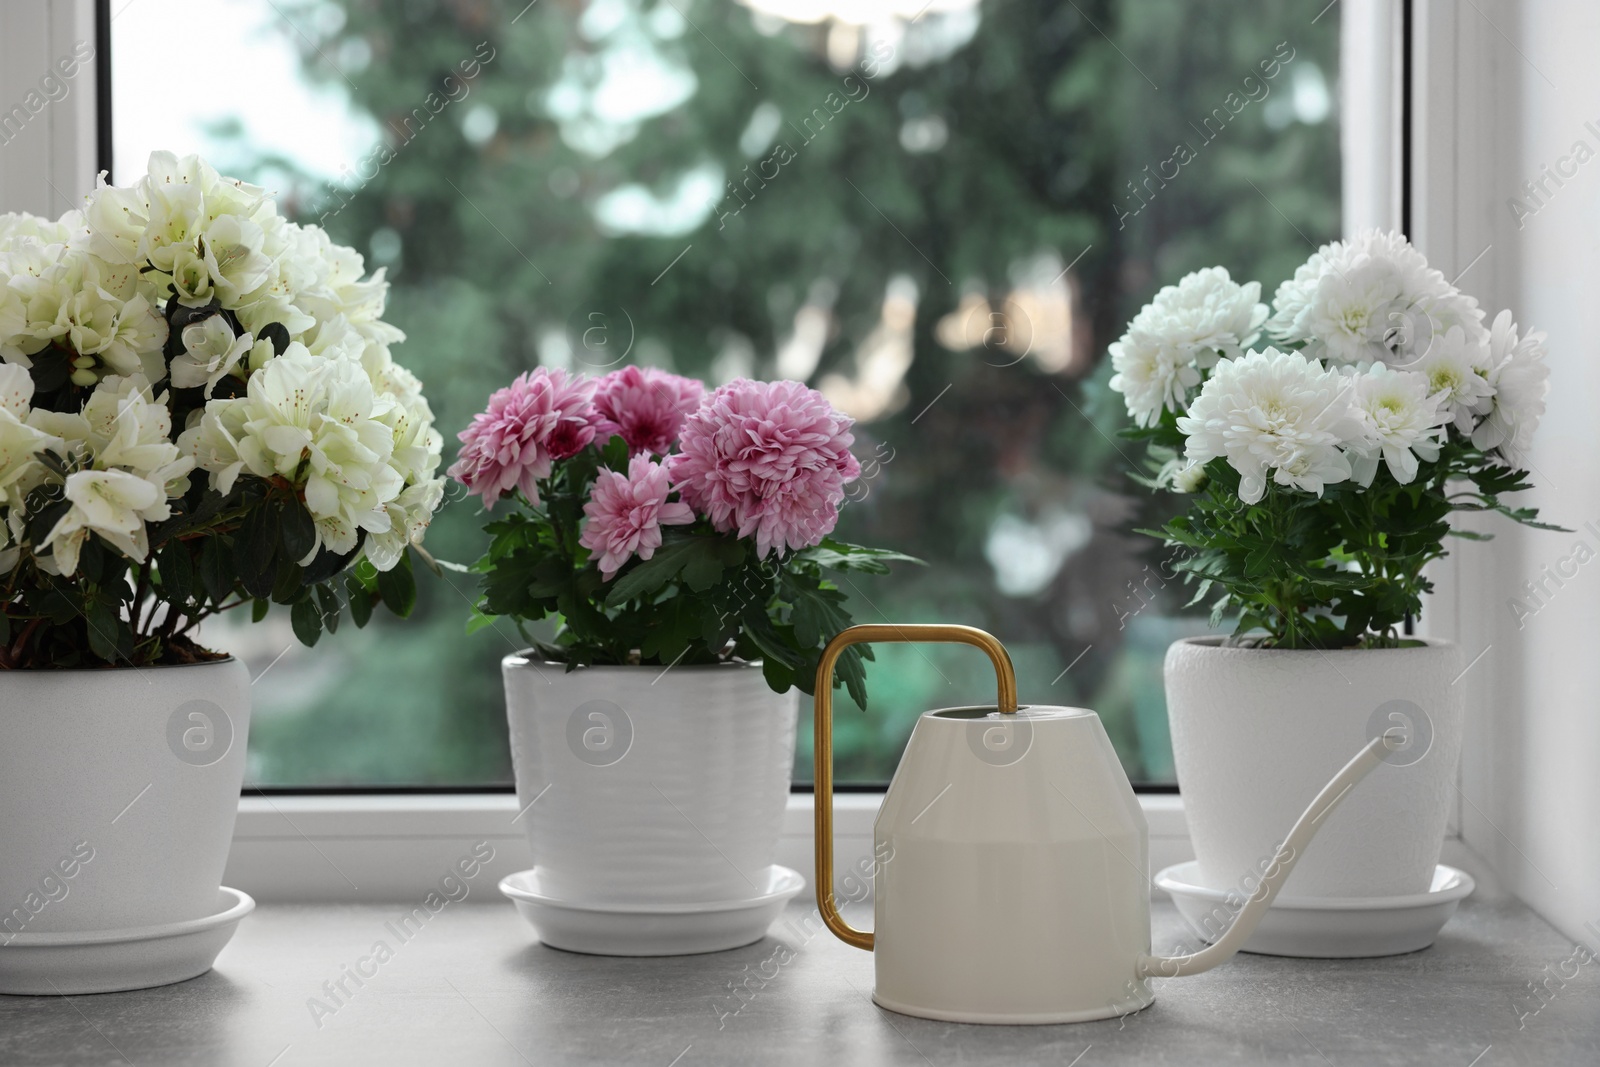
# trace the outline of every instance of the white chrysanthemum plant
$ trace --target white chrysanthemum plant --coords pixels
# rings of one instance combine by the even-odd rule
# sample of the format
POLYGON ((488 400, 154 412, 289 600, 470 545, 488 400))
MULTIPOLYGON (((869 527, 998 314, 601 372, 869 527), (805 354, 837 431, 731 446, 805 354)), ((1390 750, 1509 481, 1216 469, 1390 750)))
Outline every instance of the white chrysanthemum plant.
POLYGON ((363 625, 378 601, 405 615, 416 597, 410 560, 443 496, 440 437, 417 379, 390 358, 403 333, 382 320, 388 288, 381 270, 366 279, 362 257, 316 228, 288 222, 263 189, 221 176, 199 158, 154 153, 146 175, 127 188, 100 183, 83 206, 54 221, 23 215, 0 215, 0 568, 7 585, 0 625, 0 669, 186 663, 217 657, 194 642, 195 625, 211 615, 250 603, 258 620, 273 602, 289 606, 295 633, 308 645, 336 626, 344 606, 363 625))
POLYGON ((1522 459, 1544 411, 1549 375, 1541 332, 1521 332, 1505 310, 1487 326, 1477 302, 1457 289, 1399 234, 1370 231, 1322 247, 1263 305, 1259 283, 1238 284, 1221 266, 1199 271, 1160 291, 1111 348, 1113 390, 1121 393, 1136 427, 1124 432, 1149 444, 1153 487, 1193 495, 1189 509, 1151 533, 1178 552, 1176 566, 1195 587, 1195 603, 1217 592, 1212 619, 1239 618, 1232 641, 1264 647, 1299 648, 1395 647, 1430 586, 1422 570, 1444 554, 1447 535, 1486 537, 1450 528, 1452 510, 1493 510, 1526 525, 1543 527, 1533 509, 1510 506, 1502 497, 1530 488, 1522 459))

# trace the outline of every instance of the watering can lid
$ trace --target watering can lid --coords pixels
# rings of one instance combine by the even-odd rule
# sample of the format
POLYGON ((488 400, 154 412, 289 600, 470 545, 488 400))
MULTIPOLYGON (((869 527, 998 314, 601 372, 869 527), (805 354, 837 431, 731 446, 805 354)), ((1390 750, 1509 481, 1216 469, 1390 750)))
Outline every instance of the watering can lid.
POLYGON ((1050 705, 1019 705, 1016 713, 1001 713, 995 704, 956 707, 932 710, 924 713, 921 717, 942 720, 973 721, 985 720, 1004 721, 1028 720, 1033 722, 1081 718, 1086 716, 1095 717, 1097 713, 1084 708, 1050 705))

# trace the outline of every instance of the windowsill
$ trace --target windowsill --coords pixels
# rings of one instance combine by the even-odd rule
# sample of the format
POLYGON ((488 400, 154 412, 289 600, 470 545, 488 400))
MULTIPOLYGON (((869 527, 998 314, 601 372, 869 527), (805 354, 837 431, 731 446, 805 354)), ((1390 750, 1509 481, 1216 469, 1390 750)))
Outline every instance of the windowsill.
MULTIPOLYGON (((813 900, 799 897, 764 940, 741 949, 695 956, 637 959, 578 955, 547 949, 481 874, 466 900, 447 906, 402 942, 389 929, 402 906, 265 905, 243 922, 211 973, 177 986, 93 997, 0 999, 0 1026, 7 1062, 109 1062, 266 1065, 381 1063, 564 1064, 912 1064, 1123 1063, 1346 1064, 1589 1063, 1600 1040, 1600 1009, 1594 975, 1581 975, 1535 1001, 1526 983, 1545 979, 1573 955, 1573 945, 1521 904, 1466 901, 1430 950, 1386 959, 1304 960, 1242 955, 1208 975, 1158 983, 1154 1006, 1126 1018, 1063 1026, 958 1026, 889 1014, 869 1003, 874 958, 816 930, 813 900), (374 963, 379 940, 391 954, 374 963)), ((1153 945, 1167 952, 1187 935, 1170 904, 1153 908, 1153 945)), ((868 926, 871 914, 852 908, 851 921, 868 926)))
MULTIPOLYGON (((533 865, 513 794, 363 795, 343 796, 243 796, 225 883, 267 902, 405 900, 424 892, 476 841, 488 841, 496 853, 486 868, 495 880, 533 865)), ((872 826, 883 794, 843 793, 835 795, 836 867, 844 872, 872 853, 872 826)), ((1143 794, 1140 798, 1150 822, 1153 868, 1188 858, 1187 832, 1178 795, 1143 794)), ((813 869, 813 795, 791 793, 776 861, 809 876, 813 869)))
MULTIPOLYGON (((247 892, 263 903, 410 900, 425 894, 452 865, 478 841, 487 841, 494 849, 485 884, 533 865, 513 794, 363 795, 243 797, 224 883, 247 892)), ((1142 794, 1138 795, 1150 828, 1150 872, 1193 858, 1180 794, 1142 794)), ((872 832, 882 794, 851 793, 835 795, 836 870, 846 872, 872 854, 872 832)), ((810 877, 814 869, 813 796, 791 794, 776 861, 810 877)), ((1501 895, 1492 873, 1454 837, 1446 838, 1443 862, 1468 870, 1480 883, 1479 897, 1496 898, 1501 895)))

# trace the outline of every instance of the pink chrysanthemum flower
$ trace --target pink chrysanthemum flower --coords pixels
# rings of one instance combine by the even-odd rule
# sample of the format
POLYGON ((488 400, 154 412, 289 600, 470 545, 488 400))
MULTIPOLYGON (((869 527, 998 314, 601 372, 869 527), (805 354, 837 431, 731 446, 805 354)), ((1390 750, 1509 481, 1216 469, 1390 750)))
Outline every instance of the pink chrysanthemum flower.
POLYGON ((592 487, 590 500, 583 506, 587 520, 579 542, 598 557, 598 565, 605 580, 610 580, 634 554, 642 560, 650 560, 662 542, 661 526, 693 523, 695 516, 688 504, 667 502, 672 489, 667 469, 641 453, 630 459, 627 474, 606 470, 600 471, 592 487))
POLYGON ((709 517, 717 530, 756 537, 758 556, 816 545, 835 527, 845 485, 859 477, 860 466, 850 452, 852 420, 835 410, 821 394, 795 381, 762 382, 740 379, 718 388, 686 421, 680 436, 680 453, 667 460, 671 476, 686 503, 709 517))
POLYGON ((644 452, 662 456, 670 452, 688 415, 697 409, 705 394, 704 386, 698 381, 651 368, 628 366, 602 377, 596 390, 595 405, 599 420, 596 433, 602 440, 614 434, 623 436, 632 454, 644 452))
POLYGON ((593 379, 571 375, 562 370, 540 368, 517 377, 511 385, 492 394, 486 411, 475 416, 470 425, 457 436, 464 445, 448 473, 491 506, 503 495, 519 487, 530 503, 538 504, 537 479, 549 476, 552 462, 582 451, 595 437, 592 400, 596 384, 593 379))

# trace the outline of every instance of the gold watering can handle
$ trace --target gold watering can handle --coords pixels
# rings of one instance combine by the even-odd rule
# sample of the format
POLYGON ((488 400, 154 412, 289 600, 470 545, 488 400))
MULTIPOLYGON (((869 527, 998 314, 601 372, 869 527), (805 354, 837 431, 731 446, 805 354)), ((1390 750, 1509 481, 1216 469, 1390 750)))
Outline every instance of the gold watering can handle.
POLYGON ((997 709, 1000 713, 1014 714, 1018 708, 1016 683, 1012 661, 1002 644, 991 634, 970 626, 942 624, 869 624, 849 627, 835 636, 824 649, 818 666, 814 694, 814 714, 816 890, 820 914, 829 929, 845 943, 871 951, 874 947, 874 934, 849 927, 839 913, 833 890, 833 773, 832 742, 833 676, 836 661, 847 647, 861 643, 965 643, 982 649, 991 659, 998 681, 997 709))

